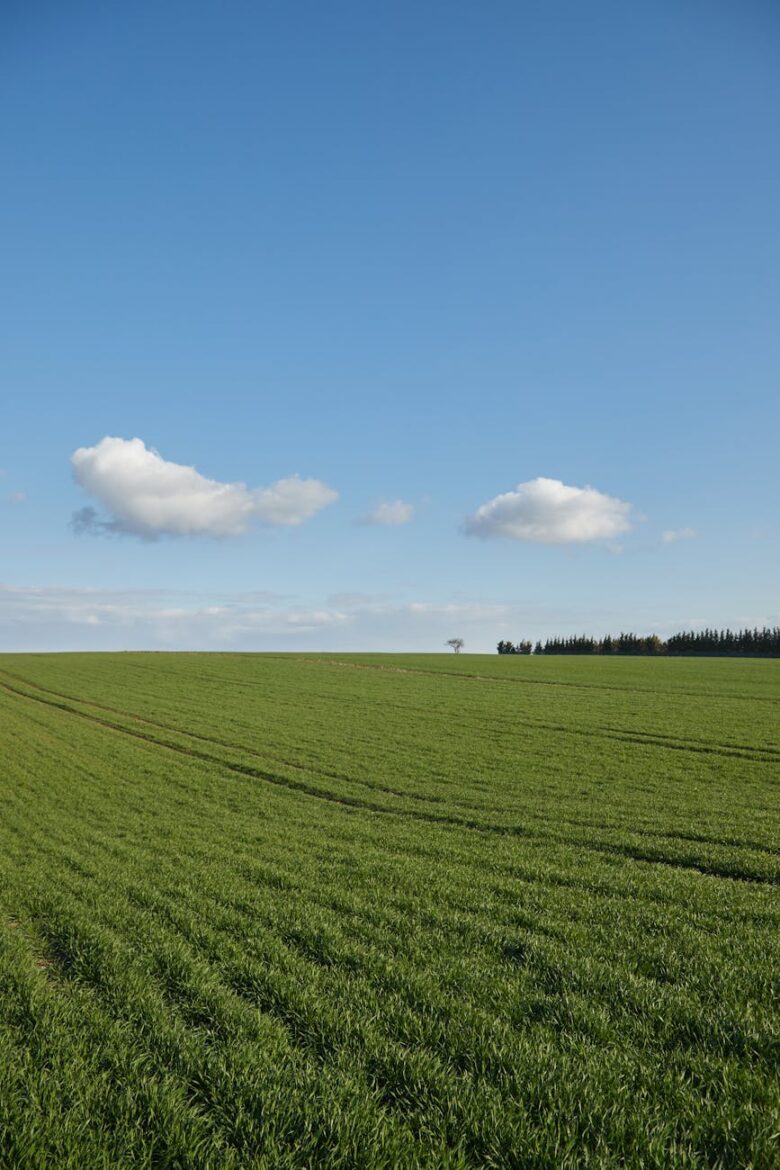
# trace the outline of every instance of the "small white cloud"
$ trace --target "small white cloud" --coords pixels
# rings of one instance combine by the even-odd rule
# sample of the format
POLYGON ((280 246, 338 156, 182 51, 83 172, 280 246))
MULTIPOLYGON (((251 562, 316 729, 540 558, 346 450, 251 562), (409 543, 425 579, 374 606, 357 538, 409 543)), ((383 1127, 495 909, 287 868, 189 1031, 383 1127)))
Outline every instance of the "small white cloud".
POLYGON ((694 539, 698 533, 691 527, 675 530, 667 530, 662 533, 662 542, 667 544, 687 540, 694 539))
POLYGON ((242 534, 253 519, 268 525, 299 525, 338 498, 338 493, 319 480, 291 476, 264 488, 250 489, 243 483, 224 483, 206 478, 191 467, 167 461, 140 439, 104 438, 96 446, 79 448, 70 459, 77 482, 106 508, 110 518, 104 519, 89 505, 75 513, 71 524, 76 532, 108 532, 129 534, 152 540, 162 535, 224 537, 242 534))
POLYGON ((412 504, 399 499, 391 502, 382 502, 371 512, 362 518, 362 523, 372 525, 395 526, 406 524, 412 519, 415 510, 412 504))
POLYGON ((518 485, 517 490, 499 495, 483 505, 466 520, 464 527, 467 534, 484 538, 497 537, 540 543, 580 543, 599 540, 611 540, 631 529, 631 505, 588 486, 581 488, 567 485, 558 480, 540 477, 518 485))
POLYGON ((26 500, 26 496, 24 492, 17 491, 10 494, 8 498, 8 503, 15 505, 23 504, 26 500))

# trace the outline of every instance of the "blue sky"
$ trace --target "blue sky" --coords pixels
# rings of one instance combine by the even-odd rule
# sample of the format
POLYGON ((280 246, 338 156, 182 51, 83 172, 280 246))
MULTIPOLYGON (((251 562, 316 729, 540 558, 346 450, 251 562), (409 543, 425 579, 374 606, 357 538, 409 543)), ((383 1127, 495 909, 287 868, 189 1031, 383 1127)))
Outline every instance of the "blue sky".
POLYGON ((178 648, 440 650, 446 637, 464 636, 467 650, 492 650, 498 638, 780 622, 778 533, 780 300, 780 9, 768 2, 604 2, 457 4, 82 2, 71 5, 3 5, 0 59, 2 145, 0 649, 178 648))

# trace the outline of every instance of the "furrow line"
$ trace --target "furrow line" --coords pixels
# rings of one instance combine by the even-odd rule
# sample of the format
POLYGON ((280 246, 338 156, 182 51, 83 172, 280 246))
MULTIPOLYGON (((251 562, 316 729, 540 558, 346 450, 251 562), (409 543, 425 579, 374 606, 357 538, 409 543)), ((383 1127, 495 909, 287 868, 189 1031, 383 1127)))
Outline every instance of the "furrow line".
MULTIPOLYGON (((520 685, 563 688, 585 691, 613 691, 622 694, 659 694, 653 688, 620 686, 600 683, 586 683, 525 677, 505 678, 463 671, 445 670, 431 670, 422 668, 389 666, 371 663, 357 663, 301 656, 297 660, 320 665, 414 675, 438 678, 452 678, 506 685, 520 685)), ((765 702, 778 705, 780 700, 764 695, 749 695, 734 693, 720 693, 713 697, 752 703, 765 702)), ((697 698, 710 697, 710 692, 691 690, 678 690, 672 692, 675 697, 679 695, 697 698)), ((750 661, 764 661, 762 658, 750 661)), ((270 655, 266 657, 283 657, 270 655)))
MULTIPOLYGON (((16 680, 24 686, 70 703, 104 712, 137 722, 173 734, 242 753, 260 759, 269 759, 259 752, 240 743, 233 743, 221 738, 170 725, 140 714, 63 692, 29 681, 22 676, 3 670, 0 674, 16 680)), ((331 771, 320 767, 308 769, 305 765, 284 759, 273 759, 273 763, 300 771, 313 771, 325 778, 358 785, 373 791, 385 792, 396 797, 430 803, 443 803, 445 798, 409 792, 369 780, 365 780, 342 773, 331 771)), ((78 708, 67 708, 79 714, 78 708)), ((111 724, 115 728, 121 725, 111 724)))
POLYGON ((532 830, 524 826, 494 824, 413 809, 394 809, 346 795, 340 796, 278 774, 225 760, 194 749, 162 741, 149 734, 123 726, 79 710, 64 702, 19 690, 6 682, 0 681, 0 688, 15 696, 57 709, 109 730, 221 768, 239 775, 255 778, 344 808, 481 832, 540 840, 599 853, 624 856, 630 859, 669 867, 706 876, 763 885, 778 885, 778 879, 737 872, 723 864, 701 865, 675 858, 661 857, 619 844, 587 842, 532 830))
MULTIPOLYGON (((724 758, 738 758, 760 763, 780 762, 780 750, 739 744, 711 744, 639 730, 626 731, 606 726, 590 729, 563 725, 540 720, 514 718, 514 726, 588 738, 606 739, 676 751, 718 756, 724 758)), ((3 669, 2 674, 32 688, 75 702, 144 722, 150 725, 215 744, 257 754, 250 749, 198 733, 171 728, 165 724, 116 708, 53 690, 3 669)), ((370 787, 379 787, 369 782, 319 770, 322 775, 370 787)), ((422 799, 390 788, 385 788, 392 795, 422 799)), ((284 765, 296 768, 303 766, 282 761, 284 765)), ((385 702, 381 705, 386 709, 390 705, 385 702)), ((435 677, 438 672, 426 672, 435 677)), ((461 676, 478 678, 482 676, 461 676)), ((505 680, 487 680, 501 682, 505 680)))

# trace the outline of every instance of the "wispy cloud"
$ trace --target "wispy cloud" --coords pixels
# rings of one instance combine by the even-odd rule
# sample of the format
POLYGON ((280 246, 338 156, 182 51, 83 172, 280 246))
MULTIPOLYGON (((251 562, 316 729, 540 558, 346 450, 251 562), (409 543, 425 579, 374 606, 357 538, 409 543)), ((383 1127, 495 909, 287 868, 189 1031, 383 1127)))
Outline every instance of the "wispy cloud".
POLYGON ((13 648, 153 648, 157 647, 213 649, 220 646, 258 649, 264 639, 316 634, 318 630, 340 627, 350 620, 341 610, 281 604, 282 599, 273 593, 214 597, 164 590, 105 590, 88 588, 0 586, 0 643, 13 648))
MULTIPOLYGON (((672 620, 659 611, 636 612, 631 604, 620 610, 582 605, 558 606, 468 597, 434 598, 419 596, 403 599, 344 593, 323 599, 286 597, 269 591, 212 594, 160 589, 131 590, 0 584, 0 650, 107 650, 136 649, 261 651, 266 650, 337 651, 444 652, 444 644, 450 637, 464 637, 467 651, 493 652, 498 639, 542 638, 569 633, 605 634, 623 628, 666 635, 696 625, 696 619, 672 620)), ((700 624, 738 626, 776 624, 777 614, 702 618, 700 624)))
POLYGON ((268 525, 293 526, 301 524, 338 498, 338 493, 323 482, 294 475, 262 488, 249 489, 244 483, 224 483, 204 477, 195 468, 165 460, 140 439, 104 438, 94 446, 78 448, 70 459, 77 482, 108 511, 105 518, 89 505, 74 513, 71 524, 76 533, 129 534, 148 540, 164 536, 193 536, 228 537, 242 534, 253 520, 268 525))
POLYGON ((273 649, 389 650, 440 649, 448 637, 464 636, 468 649, 491 649, 497 637, 530 635, 544 620, 543 612, 517 603, 468 599, 442 600, 425 599, 397 600, 356 593, 331 596, 324 602, 295 600, 269 592, 211 595, 168 590, 121 590, 49 586, 29 587, 0 584, 0 649, 17 650, 86 649, 200 649, 264 650, 273 649))
POLYGON ((394 501, 381 502, 370 512, 361 518, 361 523, 369 525, 390 526, 399 526, 410 522, 413 517, 415 509, 413 504, 398 499, 394 501))
POLYGON ((465 521, 464 529, 467 534, 484 538, 503 537, 521 541, 555 544, 610 541, 631 529, 631 505, 588 486, 581 488, 567 485, 556 479, 541 477, 519 484, 514 491, 498 495, 484 504, 465 521))
POLYGON ((675 530, 672 529, 664 531, 662 535, 662 542, 668 544, 680 541, 690 540, 695 538, 697 534, 693 528, 689 527, 675 530))

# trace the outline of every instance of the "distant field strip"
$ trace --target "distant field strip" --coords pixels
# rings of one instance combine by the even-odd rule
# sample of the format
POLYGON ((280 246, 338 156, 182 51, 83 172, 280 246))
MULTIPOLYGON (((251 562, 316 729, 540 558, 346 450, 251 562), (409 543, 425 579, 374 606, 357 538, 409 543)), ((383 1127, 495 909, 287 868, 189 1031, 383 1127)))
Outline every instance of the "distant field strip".
POLYGON ((0 1167, 47 1169, 164 1167, 199 1170, 303 1170, 315 1167, 394 1168, 776 1168, 780 1163, 778 972, 780 968, 780 662, 539 659, 424 656, 118 654, 0 656, 0 1167))

